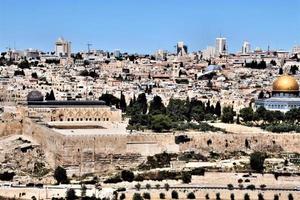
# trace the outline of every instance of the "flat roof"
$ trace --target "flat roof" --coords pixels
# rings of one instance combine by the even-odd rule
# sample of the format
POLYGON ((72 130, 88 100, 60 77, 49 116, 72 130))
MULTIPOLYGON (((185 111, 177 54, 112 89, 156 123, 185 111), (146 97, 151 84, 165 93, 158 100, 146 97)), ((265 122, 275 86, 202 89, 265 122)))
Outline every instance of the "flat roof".
POLYGON ((53 100, 55 101, 28 101, 27 104, 30 107, 69 107, 67 106, 74 107, 91 106, 106 106, 104 101, 99 100, 97 101, 82 101, 70 100, 64 101, 58 100, 60 101, 53 100))

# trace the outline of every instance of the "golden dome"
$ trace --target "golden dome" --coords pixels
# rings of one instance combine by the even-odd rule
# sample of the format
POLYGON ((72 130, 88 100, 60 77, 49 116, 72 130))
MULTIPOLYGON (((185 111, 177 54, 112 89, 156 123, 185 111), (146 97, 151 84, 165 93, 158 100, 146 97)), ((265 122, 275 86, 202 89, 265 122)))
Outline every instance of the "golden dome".
POLYGON ((273 82, 273 91, 278 92, 298 92, 299 90, 299 86, 297 81, 294 77, 287 75, 282 75, 273 82))

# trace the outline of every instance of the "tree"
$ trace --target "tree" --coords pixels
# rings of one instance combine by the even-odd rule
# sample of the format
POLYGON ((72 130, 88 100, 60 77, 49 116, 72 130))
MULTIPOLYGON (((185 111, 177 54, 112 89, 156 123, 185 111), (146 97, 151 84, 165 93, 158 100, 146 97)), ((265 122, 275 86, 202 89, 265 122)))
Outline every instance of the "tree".
POLYGON ((111 94, 105 93, 106 94, 102 94, 99 98, 99 100, 100 100, 104 101, 107 106, 111 106, 114 105, 118 108, 120 104, 120 100, 118 98, 111 94))
POLYGON ((259 172, 262 173, 264 169, 264 161, 266 157, 266 154, 262 152, 255 152, 250 155, 250 165, 251 169, 257 171, 255 172, 259 172))
POLYGON ((216 193, 216 200, 221 200, 220 193, 216 193))
POLYGON ((235 200, 235 196, 234 193, 231 193, 230 198, 231 200, 235 200))
POLYGON ((75 193, 74 189, 71 188, 67 190, 66 195, 66 200, 75 200, 77 197, 75 193))
POLYGON ((283 73, 283 69, 281 68, 279 68, 279 75, 282 75, 283 73))
POLYGON ((234 117, 236 113, 234 112, 232 107, 227 106, 223 108, 222 116, 221 117, 221 121, 225 123, 233 123, 234 119, 234 117))
POLYGON ((141 184, 137 183, 135 186, 136 189, 139 190, 140 190, 141 186, 141 184))
POLYGON ((294 200, 293 195, 290 193, 289 192, 288 199, 289 200, 294 200))
POLYGON ((34 71, 31 75, 32 78, 37 79, 38 79, 37 73, 35 72, 34 71))
POLYGON ((178 199, 178 192, 174 190, 173 190, 171 194, 172 199, 178 199))
POLYGON ((68 179, 67 176, 66 171, 63 167, 59 166, 55 169, 54 173, 54 177, 56 180, 58 184, 63 183, 68 183, 68 179))
POLYGON ((278 194, 275 194, 274 196, 274 200, 279 200, 279 198, 278 194))
POLYGON ((28 61, 26 60, 28 59, 25 59, 19 63, 18 66, 20 69, 23 69, 28 68, 26 69, 30 68, 30 65, 28 61))
POLYGON ((261 193, 259 193, 258 196, 258 200, 264 200, 263 194, 261 193))
POLYGON ((172 124, 171 126, 172 122, 171 119, 167 116, 166 115, 158 114, 159 115, 155 115, 151 116, 151 129, 156 132, 161 132, 166 130, 170 130, 172 126, 172 124))
POLYGON ((210 199, 208 192, 205 196, 205 199, 208 200, 210 199))
POLYGON ((126 197, 124 193, 123 192, 120 196, 120 200, 124 200, 126 197))
POLYGON ((232 184, 228 184, 227 186, 229 190, 233 190, 234 186, 232 184))
POLYGON ((146 186, 146 189, 150 190, 148 189, 151 189, 151 185, 149 184, 150 183, 146 184, 145 188, 146 186))
POLYGON ((143 193, 143 198, 146 199, 151 199, 150 193, 146 192, 147 193, 143 193))
POLYGON ((275 60, 271 60, 270 63, 271 65, 276 66, 277 64, 275 60))
POLYGON ((264 97, 264 92, 262 91, 261 90, 258 96, 258 99, 263 99, 264 97))
POLYGON ((252 108, 250 107, 245 107, 247 108, 242 108, 240 111, 240 117, 243 117, 241 118, 245 121, 243 122, 248 122, 253 120, 254 113, 252 108))
POLYGON ((143 197, 138 193, 134 193, 132 200, 143 200, 143 197))
POLYGON ((48 94, 48 99, 45 100, 55 101, 55 96, 53 90, 51 90, 49 96, 48 94))
POLYGON ((121 92, 120 103, 120 109, 123 111, 121 112, 126 112, 126 108, 127 106, 124 94, 121 92))
POLYGON ((165 194, 164 193, 160 193, 159 195, 160 199, 165 199, 165 194))
POLYGON ((191 181, 191 177, 192 179, 191 174, 190 172, 182 172, 181 174, 181 178, 184 184, 185 183, 190 183, 191 181))
POLYGON ((170 187, 168 183, 167 182, 164 186, 165 190, 168 191, 170 187))
POLYGON ((219 118, 221 115, 221 105, 219 101, 216 103, 215 109, 215 113, 219 118))
POLYGON ((164 114, 166 113, 166 109, 163 103, 162 104, 162 100, 161 97, 156 95, 150 103, 149 110, 149 114, 155 115, 158 114, 164 114))
POLYGON ((244 200, 250 200, 250 197, 248 193, 247 192, 244 196, 244 200))
POLYGON ((128 170, 124 170, 121 172, 121 176, 122 180, 126 181, 131 182, 134 180, 134 173, 128 170))
POLYGON ((81 187, 81 197, 85 197, 86 196, 86 192, 87 188, 84 183, 81 187))
POLYGON ((189 192, 191 193, 188 193, 187 198, 188 199, 196 199, 195 194, 193 192, 189 192))

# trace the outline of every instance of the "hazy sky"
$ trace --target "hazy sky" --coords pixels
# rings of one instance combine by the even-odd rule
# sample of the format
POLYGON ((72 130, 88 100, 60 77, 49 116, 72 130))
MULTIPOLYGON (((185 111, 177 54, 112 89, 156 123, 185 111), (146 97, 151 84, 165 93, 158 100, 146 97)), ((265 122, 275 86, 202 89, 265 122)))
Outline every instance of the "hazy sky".
POLYGON ((174 45, 179 41, 184 41, 188 46, 190 51, 200 50, 209 45, 215 45, 215 38, 221 34, 228 39, 229 52, 235 52, 240 49, 243 41, 248 40, 253 48, 258 47, 266 49, 269 44, 272 49, 282 49, 289 50, 296 44, 300 44, 300 0, 206 0, 105 0, 0 0, 0 50, 4 51, 6 47, 18 47, 16 49, 35 48, 47 51, 53 51, 55 41, 60 35, 72 42, 72 51, 86 50, 88 41, 93 44, 92 49, 114 50, 119 49, 124 52, 152 53, 158 49, 174 50, 174 45))

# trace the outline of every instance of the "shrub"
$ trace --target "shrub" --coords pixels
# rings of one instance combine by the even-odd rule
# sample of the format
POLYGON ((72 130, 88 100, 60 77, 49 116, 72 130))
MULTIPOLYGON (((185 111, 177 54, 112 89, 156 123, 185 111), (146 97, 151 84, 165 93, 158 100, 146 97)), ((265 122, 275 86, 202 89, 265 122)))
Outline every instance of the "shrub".
POLYGON ((124 193, 123 192, 120 196, 120 200, 124 200, 126 197, 124 193))
POLYGON ((172 199, 178 199, 178 192, 174 190, 173 190, 171 194, 172 199))
POLYGON ((255 190, 255 185, 251 184, 252 185, 248 185, 246 188, 246 189, 255 190))
POLYGON ((220 195, 220 193, 216 193, 216 200, 221 200, 220 195))
POLYGON ((181 178, 184 184, 185 183, 190 183, 191 181, 191 173, 189 172, 183 172, 182 171, 181 178))
POLYGON ((274 200, 279 200, 279 198, 278 194, 275 194, 274 196, 274 200))
POLYGON ((146 199, 151 199, 150 193, 143 193, 143 198, 146 199))
POLYGON ((160 184, 156 184, 155 187, 156 189, 160 189, 160 184))
POLYGON ((191 193, 188 193, 187 198, 188 199, 196 199, 195 194, 193 192, 189 192, 191 193))
POLYGON ((74 189, 71 188, 67 190, 66 195, 66 200, 73 200, 77 198, 75 193, 74 189))
POLYGON ((233 190, 234 186, 232 184, 228 184, 227 186, 229 190, 233 190))
POLYGON ((67 177, 66 170, 62 167, 58 166, 55 170, 54 173, 54 177, 56 180, 58 184, 63 183, 68 183, 68 179, 67 177))
POLYGON ((164 193, 160 193, 159 195, 160 199, 165 199, 165 194, 164 193))
POLYGON ((255 152, 250 155, 250 165, 251 169, 256 171, 259 172, 263 172, 264 168, 264 163, 266 156, 266 154, 262 152, 255 152))
POLYGON ((0 174, 0 180, 3 181, 11 181, 15 175, 15 173, 13 172, 9 172, 5 171, 5 172, 0 174))
POLYGON ((231 193, 230 198, 231 200, 235 200, 235 196, 234 193, 231 193))
POLYGON ((138 190, 140 190, 141 186, 141 183, 140 185, 139 183, 135 185, 135 188, 138 190))
POLYGON ((164 186, 165 190, 168 191, 170 187, 168 183, 167 182, 164 186))
POLYGON ((151 185, 150 184, 146 184, 145 188, 146 186, 146 189, 150 190, 148 189, 151 189, 151 185))
POLYGON ((247 192, 244 196, 244 200, 250 200, 250 197, 248 193, 247 192))
POLYGON ((263 194, 259 193, 258 196, 258 200, 264 200, 263 194))
POLYGON ((205 196, 205 198, 206 200, 210 199, 208 192, 205 196))
POLYGON ((134 173, 128 170, 124 170, 121 172, 121 176, 122 180, 126 181, 131 182, 134 180, 134 173))
POLYGON ((138 193, 134 193, 132 200, 143 200, 143 197, 138 193))
POLYGON ((290 193, 289 192, 288 199, 289 200, 294 200, 293 195, 290 193))

